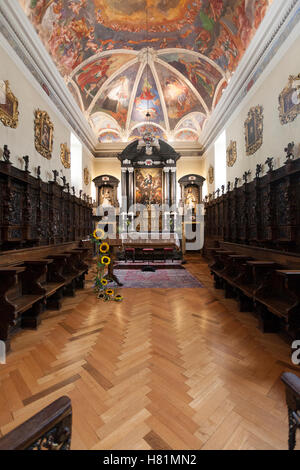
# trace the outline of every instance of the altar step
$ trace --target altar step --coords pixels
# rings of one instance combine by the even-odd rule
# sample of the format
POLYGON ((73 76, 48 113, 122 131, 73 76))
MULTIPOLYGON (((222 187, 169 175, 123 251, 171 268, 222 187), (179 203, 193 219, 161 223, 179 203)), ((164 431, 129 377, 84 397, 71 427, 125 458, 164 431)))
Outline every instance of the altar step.
POLYGON ((175 260, 172 262, 171 260, 167 260, 166 262, 162 260, 158 260, 153 262, 151 261, 149 262, 147 261, 138 260, 134 262, 132 261, 119 261, 114 265, 115 269, 137 269, 142 268, 146 266, 154 267, 156 269, 179 269, 183 268, 182 264, 182 260, 175 260))

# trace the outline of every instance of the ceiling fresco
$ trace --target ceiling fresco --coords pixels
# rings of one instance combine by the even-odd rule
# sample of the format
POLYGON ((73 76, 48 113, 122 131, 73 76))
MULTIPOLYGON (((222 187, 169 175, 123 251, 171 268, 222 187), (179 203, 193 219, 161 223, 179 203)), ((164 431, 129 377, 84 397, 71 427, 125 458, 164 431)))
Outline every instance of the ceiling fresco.
MULTIPOLYGON (((149 110, 152 122, 162 127, 167 137, 174 137, 176 127, 184 117, 189 118, 191 113, 199 112, 200 122, 196 130, 200 134, 202 127, 221 97, 222 93, 273 0, 125 0, 47 0, 18 0, 21 6, 32 23, 78 104, 91 123, 96 112, 105 120, 104 113, 115 120, 121 141, 128 140, 133 128, 144 118, 145 109, 149 110)), ((104 122, 97 126, 97 138, 104 129, 104 122)), ((195 132, 195 117, 190 130, 195 132)))

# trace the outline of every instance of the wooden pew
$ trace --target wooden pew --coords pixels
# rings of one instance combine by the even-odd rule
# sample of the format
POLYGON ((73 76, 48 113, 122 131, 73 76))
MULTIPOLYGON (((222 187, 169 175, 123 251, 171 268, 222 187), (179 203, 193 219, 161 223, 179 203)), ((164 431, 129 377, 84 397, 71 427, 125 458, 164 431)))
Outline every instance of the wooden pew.
POLYGON ((287 254, 272 252, 265 250, 237 245, 235 253, 228 249, 236 245, 227 243, 221 244, 221 248, 211 248, 213 261, 210 266, 216 287, 225 289, 225 298, 236 297, 240 304, 240 311, 255 311, 259 319, 259 326, 263 332, 273 332, 283 328, 291 337, 298 337, 300 333, 300 257, 287 254), (289 269, 289 261, 293 267, 299 266, 299 269, 289 269), (268 259, 263 259, 262 255, 268 253, 268 259))
POLYGON ((36 414, 31 418, 16 428, 0 439, 0 451, 5 450, 69 450, 71 445, 72 425, 72 411, 71 400, 66 396, 62 396, 36 414))
POLYGON ((296 443, 296 433, 297 429, 300 429, 300 378, 292 373, 287 372, 282 374, 281 379, 285 386, 286 396, 286 401, 288 409, 289 427, 289 436, 288 440, 289 450, 294 450, 296 443))
POLYGON ((88 266, 85 261, 89 248, 72 244, 66 253, 54 247, 45 247, 40 249, 16 250, 22 254, 9 252, 14 255, 8 258, 0 256, 0 339, 5 341, 7 352, 10 348, 10 340, 12 335, 21 328, 36 328, 41 320, 41 313, 47 308, 60 308, 63 295, 74 296, 76 288, 83 288, 85 275, 88 271, 88 266), (33 259, 29 259, 29 255, 39 255, 44 257, 33 259), (11 261, 7 266, 1 261, 11 261))

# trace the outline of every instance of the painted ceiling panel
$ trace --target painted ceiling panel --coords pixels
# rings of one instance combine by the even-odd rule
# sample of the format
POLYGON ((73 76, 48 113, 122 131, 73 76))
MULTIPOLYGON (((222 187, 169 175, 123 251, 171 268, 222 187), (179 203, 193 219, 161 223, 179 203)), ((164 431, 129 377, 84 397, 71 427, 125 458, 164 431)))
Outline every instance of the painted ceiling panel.
POLYGON ((129 137, 129 140, 132 140, 141 138, 146 131, 148 131, 152 132, 155 137, 163 140, 167 141, 167 139, 166 135, 163 130, 158 127, 154 125, 148 124, 143 124, 133 130, 129 137))
POLYGON ((78 71, 75 72, 73 79, 77 85, 81 94, 82 100, 85 108, 87 108, 95 97, 100 88, 111 75, 116 72, 125 64, 131 61, 136 56, 127 54, 115 54, 113 55, 107 55, 80 67, 78 71))
POLYGON ((93 113, 101 111, 109 114, 117 121, 121 128, 125 128, 127 119, 127 115, 130 98, 134 83, 136 79, 137 72, 139 68, 139 64, 134 64, 121 74, 114 78, 103 90, 103 91, 97 100, 93 109, 93 113))
POLYGON ((73 81, 69 88, 88 120, 91 114, 101 110, 115 118, 129 136, 130 132, 128 112, 131 103, 135 102, 132 116, 133 124, 138 122, 145 101, 140 83, 135 83, 139 66, 143 59, 139 54, 152 47, 158 58, 153 57, 151 67, 155 64, 163 90, 163 96, 153 81, 152 88, 155 122, 163 122, 163 128, 172 130, 184 116, 194 111, 209 115, 222 95, 222 89, 236 68, 267 10, 273 0, 86 0, 18 0, 21 6, 36 30, 58 69, 67 82, 73 81), (170 123, 162 121, 162 114, 165 107, 165 100, 170 123), (130 97, 134 86, 139 88, 136 96, 130 97), (140 63, 135 68, 131 65, 134 58, 140 63), (165 62, 165 67, 161 67, 161 61, 165 62), (72 87, 75 82, 76 90, 72 87))
POLYGON ((219 82, 223 77, 223 75, 217 68, 207 61, 200 58, 192 54, 184 53, 173 53, 169 54, 158 55, 161 60, 162 59, 177 70, 183 75, 189 79, 189 80, 203 98, 208 108, 210 108, 213 101, 215 90, 219 82))
POLYGON ((131 127, 132 127, 141 122, 147 120, 146 114, 149 112, 151 121, 157 123, 161 125, 165 125, 164 121, 164 117, 160 98, 154 78, 149 66, 147 64, 142 75, 138 86, 136 95, 134 99, 134 104, 131 119, 131 127))
POLYGON ((198 99, 187 83, 182 80, 172 72, 159 64, 156 64, 156 67, 164 98, 167 108, 170 128, 174 128, 179 120, 185 115, 193 111, 200 111, 205 112, 203 107, 198 99))
POLYGON ((99 135, 98 140, 101 143, 107 143, 120 142, 121 139, 120 138, 119 134, 114 132, 105 131, 99 135))

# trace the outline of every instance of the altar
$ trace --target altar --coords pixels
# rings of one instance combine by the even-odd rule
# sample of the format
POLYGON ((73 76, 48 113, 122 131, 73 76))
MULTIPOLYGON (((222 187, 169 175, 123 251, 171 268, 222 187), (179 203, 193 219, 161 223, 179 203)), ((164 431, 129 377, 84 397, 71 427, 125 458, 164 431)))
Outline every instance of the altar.
MULTIPOLYGON (((158 139, 146 134, 143 138, 136 140, 128 145, 118 156, 121 163, 121 188, 122 194, 120 208, 120 218, 123 222, 131 220, 135 217, 140 216, 142 211, 148 210, 147 220, 152 222, 151 217, 151 207, 156 206, 161 207, 161 216, 158 221, 156 217, 156 225, 155 229, 161 231, 170 228, 164 226, 165 214, 173 216, 176 211, 177 193, 176 164, 180 156, 171 146, 162 140, 158 139)), ((150 231, 148 227, 145 229, 150 231)))

